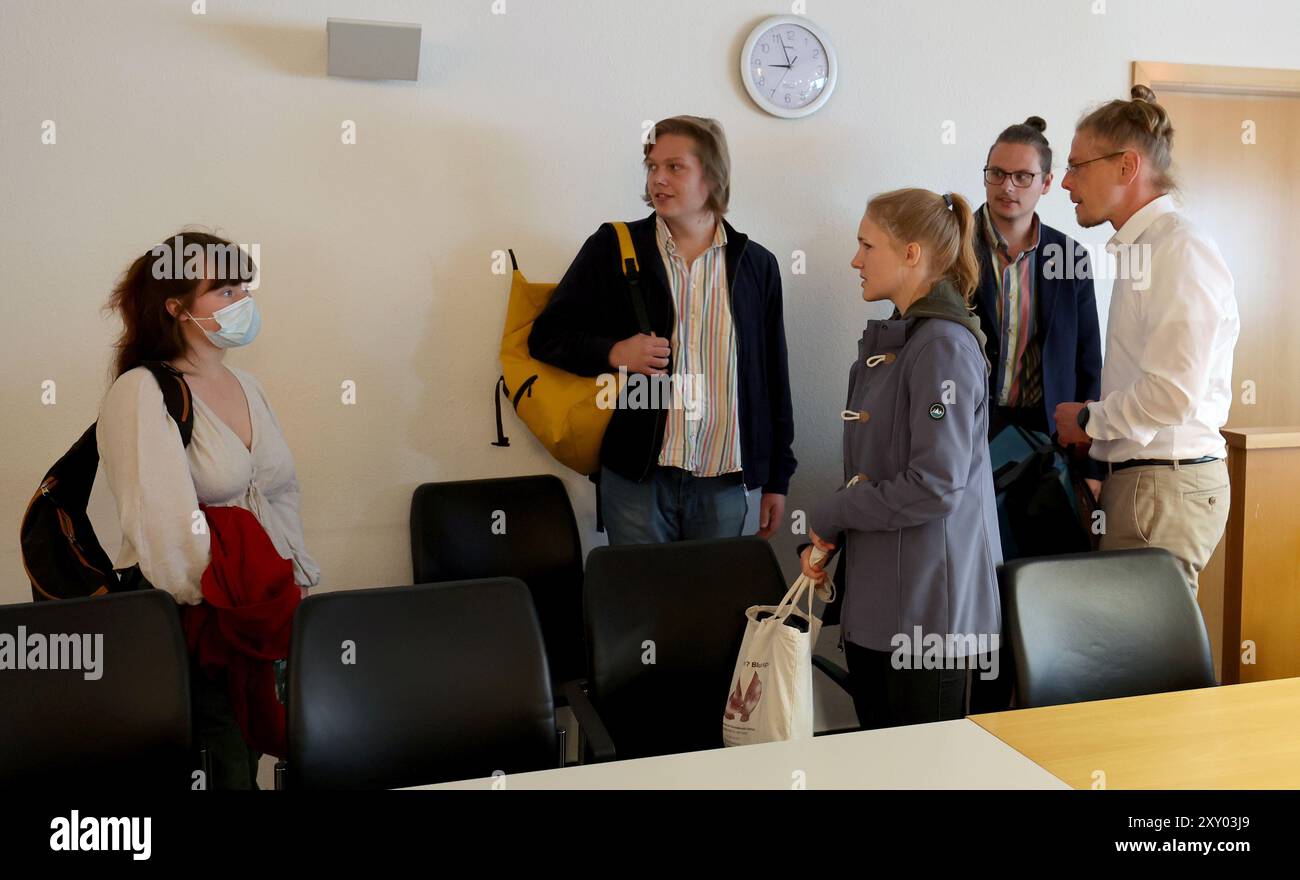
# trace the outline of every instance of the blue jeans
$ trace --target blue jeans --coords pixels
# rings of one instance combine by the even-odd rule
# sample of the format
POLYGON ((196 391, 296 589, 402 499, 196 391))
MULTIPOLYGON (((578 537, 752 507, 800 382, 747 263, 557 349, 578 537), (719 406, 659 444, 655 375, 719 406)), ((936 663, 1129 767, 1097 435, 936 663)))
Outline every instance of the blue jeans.
POLYGON ((660 543, 682 540, 741 536, 748 513, 748 495, 740 472, 713 477, 697 477, 679 468, 657 466, 646 481, 637 483, 602 467, 600 485, 603 519, 610 545, 660 543))

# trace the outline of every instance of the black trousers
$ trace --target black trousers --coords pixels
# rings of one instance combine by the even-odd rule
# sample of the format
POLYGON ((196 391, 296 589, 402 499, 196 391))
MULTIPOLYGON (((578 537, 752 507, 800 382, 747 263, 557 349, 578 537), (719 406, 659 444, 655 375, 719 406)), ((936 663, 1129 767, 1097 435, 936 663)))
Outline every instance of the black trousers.
POLYGON ((850 688, 860 726, 865 730, 964 718, 968 671, 964 668, 946 669, 894 669, 892 651, 875 651, 844 640, 845 656, 850 676, 850 688))
POLYGON ((206 782, 209 790, 258 790, 257 771, 261 754, 247 745, 232 709, 224 676, 218 679, 209 679, 192 657, 190 663, 191 696, 195 739, 198 746, 207 749, 211 765, 212 778, 206 782))

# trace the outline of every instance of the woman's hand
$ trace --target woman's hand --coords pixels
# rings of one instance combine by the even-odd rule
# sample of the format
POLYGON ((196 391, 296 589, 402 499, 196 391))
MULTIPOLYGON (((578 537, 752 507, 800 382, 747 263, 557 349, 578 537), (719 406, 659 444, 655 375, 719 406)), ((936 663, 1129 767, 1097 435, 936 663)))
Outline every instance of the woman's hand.
POLYGON ((807 546, 803 551, 801 555, 801 562, 802 574, 808 577, 817 583, 821 583, 826 579, 827 575, 821 564, 814 565, 810 559, 811 554, 814 550, 814 546, 807 546))
POLYGON ((811 559, 811 555, 814 548, 821 550, 827 554, 834 552, 835 545, 826 541, 810 529, 809 533, 814 545, 805 548, 801 555, 801 561, 802 573, 820 584, 828 576, 821 563, 814 564, 811 559))

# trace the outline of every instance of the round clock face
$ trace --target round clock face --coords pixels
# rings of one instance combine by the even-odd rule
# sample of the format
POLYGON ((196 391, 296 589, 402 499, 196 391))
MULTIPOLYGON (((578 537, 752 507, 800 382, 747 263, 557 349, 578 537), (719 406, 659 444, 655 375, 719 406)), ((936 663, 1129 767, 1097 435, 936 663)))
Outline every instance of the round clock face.
POLYGON ((755 100, 768 111, 781 116, 801 116, 816 111, 829 95, 835 76, 834 51, 810 23, 783 17, 762 23, 750 36, 743 61, 747 89, 755 100))

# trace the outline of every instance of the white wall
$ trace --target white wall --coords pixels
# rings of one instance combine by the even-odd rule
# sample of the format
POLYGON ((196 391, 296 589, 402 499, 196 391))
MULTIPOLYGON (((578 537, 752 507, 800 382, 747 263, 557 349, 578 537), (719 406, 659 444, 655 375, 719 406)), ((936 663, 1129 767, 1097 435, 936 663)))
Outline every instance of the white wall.
MULTIPOLYGON (((491 2, 208 0, 206 16, 191 15, 189 0, 0 0, 0 314, 3 530, 0 602, 29 598, 16 546, 20 514, 44 470, 96 416, 117 324, 99 311, 113 282, 131 259, 184 224, 200 223, 262 248, 264 333, 230 360, 261 376, 298 461, 308 546, 321 564, 327 589, 409 582, 407 516, 410 494, 418 482, 558 470, 510 415, 511 448, 495 449, 491 399, 508 279, 490 273, 491 251, 513 246, 530 277, 557 279, 584 238, 604 219, 642 217, 639 140, 642 120, 684 112, 715 116, 727 126, 734 163, 732 222, 783 259, 799 462, 789 506, 801 509, 832 488, 839 474, 839 419, 846 373, 861 326, 881 309, 862 304, 849 262, 859 215, 869 194, 904 184, 958 190, 980 201, 980 169, 990 140, 1007 124, 1042 114, 1063 163, 1073 122, 1092 102, 1126 95, 1133 59, 1273 67, 1296 66, 1300 14, 1294 0, 1107 0, 1105 14, 1093 14, 1094 0, 876 2, 809 0, 809 16, 834 36, 842 75, 831 103, 808 120, 780 121, 754 108, 738 78, 738 53, 750 26, 789 4, 674 0, 507 0, 507 15, 491 15, 491 2), (324 76, 326 16, 420 22, 424 41, 419 83, 345 81, 324 76), (789 255, 797 248, 808 254, 808 274, 789 276, 789 255), (340 382, 357 381, 359 405, 340 405, 340 382), (356 120, 359 144, 340 144, 340 123, 356 120), (57 406, 41 405, 41 382, 57 381, 57 406), (41 145, 41 124, 57 123, 57 145, 41 145), (940 143, 944 120, 956 121, 957 144, 940 143)), ((1065 194, 1054 190, 1041 205, 1044 220, 1079 236, 1065 194)), ((565 479, 593 544, 591 486, 571 474, 565 479)), ((785 535, 777 549, 792 571, 794 536, 785 535)), ((102 491, 93 503, 97 522, 113 515, 102 491)), ((1094 229, 1080 238, 1100 243, 1108 233, 1094 229)))

